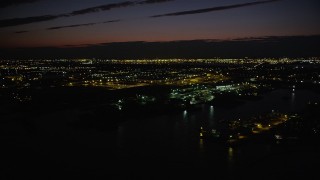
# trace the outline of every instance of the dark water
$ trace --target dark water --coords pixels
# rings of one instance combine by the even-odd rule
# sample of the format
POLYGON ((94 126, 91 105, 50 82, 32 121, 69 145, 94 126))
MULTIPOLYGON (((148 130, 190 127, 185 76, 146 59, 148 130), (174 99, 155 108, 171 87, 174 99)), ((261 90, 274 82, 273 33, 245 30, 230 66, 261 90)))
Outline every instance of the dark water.
POLYGON ((103 131, 93 128, 77 128, 69 125, 65 122, 74 119, 75 113, 67 112, 57 113, 36 119, 27 124, 29 128, 15 120, 2 127, 1 132, 6 135, 1 137, 4 152, 1 157, 0 179, 35 179, 32 177, 39 177, 38 179, 123 179, 208 179, 273 179, 293 177, 304 177, 313 172, 317 172, 316 168, 320 166, 320 148, 309 146, 286 146, 267 144, 249 144, 233 147, 223 144, 199 139, 199 127, 215 127, 220 120, 238 118, 274 111, 285 112, 292 112, 301 111, 309 101, 320 101, 320 95, 308 90, 297 90, 293 94, 291 89, 281 89, 265 94, 262 99, 255 101, 248 101, 238 107, 230 108, 220 108, 207 105, 202 105, 198 111, 187 111, 174 115, 165 115, 153 118, 137 119, 127 121, 121 124, 116 131, 103 131))
POLYGON ((276 152, 282 152, 285 150, 266 144, 257 144, 248 146, 234 147, 230 147, 226 145, 209 142, 205 140, 199 139, 199 129, 201 126, 206 127, 214 127, 222 119, 231 119, 251 116, 274 111, 281 112, 298 112, 304 109, 307 103, 310 101, 320 100, 320 95, 308 90, 296 90, 292 93, 292 89, 281 89, 270 92, 264 95, 262 99, 257 101, 246 101, 243 105, 233 108, 217 108, 207 105, 202 105, 200 111, 191 112, 185 111, 177 115, 163 116, 155 118, 142 120, 138 122, 134 121, 129 121, 123 124, 118 128, 117 139, 117 147, 119 150, 119 161, 132 162, 127 164, 129 167, 133 165, 137 166, 136 162, 143 162, 139 165, 142 168, 153 166, 157 168, 184 170, 201 173, 230 177, 235 176, 235 172, 243 172, 247 170, 256 163, 271 156, 276 152))

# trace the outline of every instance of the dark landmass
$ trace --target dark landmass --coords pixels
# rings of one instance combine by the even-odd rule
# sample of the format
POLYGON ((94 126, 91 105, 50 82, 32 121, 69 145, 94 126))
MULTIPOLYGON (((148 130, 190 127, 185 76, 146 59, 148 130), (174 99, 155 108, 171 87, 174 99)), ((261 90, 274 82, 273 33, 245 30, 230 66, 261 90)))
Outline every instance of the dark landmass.
MULTIPOLYGON (((62 61, 57 64, 52 62, 52 72, 48 72, 47 65, 36 61, 27 62, 19 61, 11 65, 3 64, 1 72, 5 78, 1 79, 0 100, 0 139, 2 150, 0 178, 5 179, 59 179, 63 178, 78 179, 197 179, 210 177, 220 179, 259 179, 304 177, 311 174, 316 178, 319 161, 320 110, 319 102, 310 96, 305 108, 297 112, 274 112, 245 117, 240 120, 223 118, 214 120, 220 124, 214 129, 222 133, 219 138, 200 138, 199 133, 205 119, 216 110, 223 109, 228 113, 235 108, 264 99, 265 95, 279 89, 288 90, 286 95, 281 95, 281 102, 289 102, 291 93, 305 88, 310 92, 319 93, 319 82, 318 65, 308 66, 318 61, 313 61, 274 65, 272 59, 266 63, 248 63, 243 65, 237 61, 229 66, 225 64, 209 64, 215 73, 223 75, 217 77, 221 82, 202 81, 201 85, 188 84, 184 85, 150 85, 112 90, 112 85, 100 87, 93 83, 87 86, 66 86, 70 83, 83 82, 87 77, 91 82, 100 80, 91 75, 95 73, 105 75, 104 82, 116 73, 118 79, 125 77, 131 72, 150 81, 154 79, 174 78, 179 75, 175 71, 187 68, 182 77, 187 80, 189 76, 195 82, 199 82, 199 76, 211 77, 210 72, 205 62, 169 65, 165 64, 140 66, 132 65, 126 69, 127 65, 109 65, 101 63, 101 67, 87 74, 91 67, 99 66, 76 61, 62 61), (287 117, 279 124, 274 124, 268 129, 268 119, 287 117), (20 66, 24 63, 28 64, 40 63, 42 67, 34 68, 30 74, 27 66, 20 66), (126 132, 126 147, 122 143, 121 138, 122 131, 126 132), (116 68, 124 69, 123 73, 111 70, 116 68), (162 70, 167 68, 169 73, 162 74, 162 70), (68 68, 69 63, 77 68, 68 68), (169 129, 168 132, 159 132, 163 129, 169 129), (126 131, 123 127, 134 127, 126 131), (241 140, 240 136, 247 136, 241 140), (154 75, 149 77, 145 74, 154 75)), ((132 81, 124 81, 131 85, 132 81)))
POLYGON ((184 41, 162 42, 129 42, 107 43, 83 45, 83 47, 75 47, 69 46, 57 48, 57 47, 20 48, 0 49, 1 54, 1 58, 12 59, 66 58, 93 58, 126 59, 160 58, 210 58, 214 57, 229 58, 240 58, 244 57, 257 58, 278 58, 287 57, 291 58, 310 57, 315 57, 320 56, 320 50, 318 44, 320 37, 319 35, 314 35, 312 36, 289 36, 248 38, 222 41, 220 40, 200 40, 184 41))

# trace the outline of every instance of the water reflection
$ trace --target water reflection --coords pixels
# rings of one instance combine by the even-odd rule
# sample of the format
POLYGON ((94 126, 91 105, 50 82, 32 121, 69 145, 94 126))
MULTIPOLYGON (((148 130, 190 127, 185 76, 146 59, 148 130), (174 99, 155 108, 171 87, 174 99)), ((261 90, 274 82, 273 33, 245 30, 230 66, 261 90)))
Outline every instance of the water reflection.
POLYGON ((209 126, 212 127, 214 126, 214 108, 215 107, 211 106, 209 108, 209 126))
POLYGON ((187 120, 187 110, 184 110, 183 115, 183 120, 187 120))
POLYGON ((200 153, 201 152, 205 151, 204 150, 204 143, 203 139, 200 139, 199 144, 200 153))
POLYGON ((292 92, 291 95, 291 107, 293 111, 295 108, 295 99, 296 97, 295 92, 292 92))
POLYGON ((228 150, 228 164, 230 168, 234 165, 234 148, 233 147, 229 147, 228 150))

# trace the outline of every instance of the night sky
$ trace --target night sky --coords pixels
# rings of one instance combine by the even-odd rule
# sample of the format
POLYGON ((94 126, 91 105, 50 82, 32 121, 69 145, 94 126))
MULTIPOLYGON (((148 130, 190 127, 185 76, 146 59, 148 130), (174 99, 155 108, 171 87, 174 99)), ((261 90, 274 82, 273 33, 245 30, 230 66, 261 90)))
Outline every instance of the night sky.
MULTIPOLYGON (((119 52, 129 49, 131 51, 147 47, 156 53, 145 56, 159 56, 160 53, 153 49, 149 45, 159 48, 159 44, 165 49, 183 42, 188 43, 201 41, 210 43, 215 42, 216 50, 220 48, 219 43, 251 41, 257 42, 257 38, 273 43, 275 38, 283 44, 299 43, 303 42, 302 46, 316 48, 315 39, 319 40, 320 28, 320 0, 204 0, 142 0, 136 1, 114 0, 24 0, 10 0, 1 2, 0 15, 0 47, 4 55, 12 55, 12 49, 27 49, 29 52, 45 48, 48 53, 54 53, 47 48, 67 48, 71 52, 77 48, 93 48, 97 46, 108 46, 110 51, 115 52, 110 46, 117 46, 119 52), (145 42, 138 47, 135 42, 145 42), (123 47, 119 48, 119 42, 123 47), (167 47, 162 44, 169 44, 167 47), (280 41, 285 38, 285 42, 280 41)), ((235 46, 230 46, 231 51, 238 48, 235 46)), ((189 49, 184 46, 180 51, 189 49)), ((65 55, 66 49, 60 55, 65 55)), ((318 55, 313 53, 306 55, 318 55)), ((97 50, 97 54, 102 53, 97 50)), ((174 54, 171 56, 180 56, 174 54)))

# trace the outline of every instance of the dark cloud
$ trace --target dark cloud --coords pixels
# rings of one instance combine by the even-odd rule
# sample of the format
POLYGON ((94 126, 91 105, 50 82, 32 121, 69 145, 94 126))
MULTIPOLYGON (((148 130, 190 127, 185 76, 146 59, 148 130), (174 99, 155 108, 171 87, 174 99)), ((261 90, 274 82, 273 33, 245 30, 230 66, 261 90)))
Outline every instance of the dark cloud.
POLYGON ((101 24, 112 23, 116 22, 120 22, 122 20, 109 20, 111 21, 106 21, 101 23, 101 24))
POLYGON ((132 1, 125 1, 127 2, 117 3, 110 4, 99 6, 93 7, 80 10, 74 11, 67 15, 72 16, 81 15, 86 14, 93 13, 101 11, 106 11, 118 8, 122 8, 135 5, 136 3, 132 1))
POLYGON ((26 30, 22 31, 19 31, 13 32, 17 34, 26 33, 30 31, 24 31, 26 30))
POLYGON ((18 4, 33 3, 41 0, 1 0, 0 3, 0 8, 4 8, 9 6, 20 5, 18 4))
POLYGON ((118 8, 122 8, 131 6, 147 4, 164 3, 162 2, 175 1, 173 0, 147 0, 143 1, 127 1, 119 3, 108 4, 94 7, 84 9, 80 10, 74 11, 68 15, 71 15, 69 16, 81 15, 86 14, 93 13, 101 11, 107 11, 118 8))
POLYGON ((146 0, 144 1, 138 2, 138 4, 148 4, 159 3, 173 1, 175 0, 146 0))
POLYGON ((59 26, 47 28, 46 30, 55 30, 67 28, 74 28, 78 27, 91 26, 101 24, 112 23, 121 21, 119 20, 110 20, 112 21, 107 21, 95 23, 91 23, 79 24, 64 26, 59 26))
POLYGON ((231 5, 227 6, 222 6, 209 8, 186 11, 183 11, 171 13, 164 14, 151 16, 152 18, 156 18, 168 16, 175 16, 188 15, 195 14, 206 13, 216 11, 226 10, 231 9, 244 7, 251 6, 268 3, 279 1, 280 0, 269 0, 265 1, 260 1, 247 3, 231 5))
POLYGON ((63 15, 46 15, 44 16, 38 16, 23 18, 16 18, 10 19, 0 20, 0 28, 3 27, 15 26, 20 25, 33 23, 52 20, 65 16, 63 15))
POLYGON ((47 28, 46 30, 54 30, 68 28, 80 27, 85 26, 90 26, 98 24, 96 23, 87 23, 85 24, 79 24, 64 26, 59 26, 47 28))
POLYGON ((92 7, 75 11, 68 13, 56 15, 50 15, 38 16, 22 18, 17 18, 0 20, 0 28, 3 27, 16 26, 25 24, 38 23, 36 22, 48 21, 63 17, 68 17, 87 14, 94 13, 102 11, 107 11, 118 8, 122 8, 131 6, 147 4, 152 4, 165 2, 170 1, 174 1, 172 0, 146 0, 144 1, 127 1, 119 3, 115 3, 92 7))

